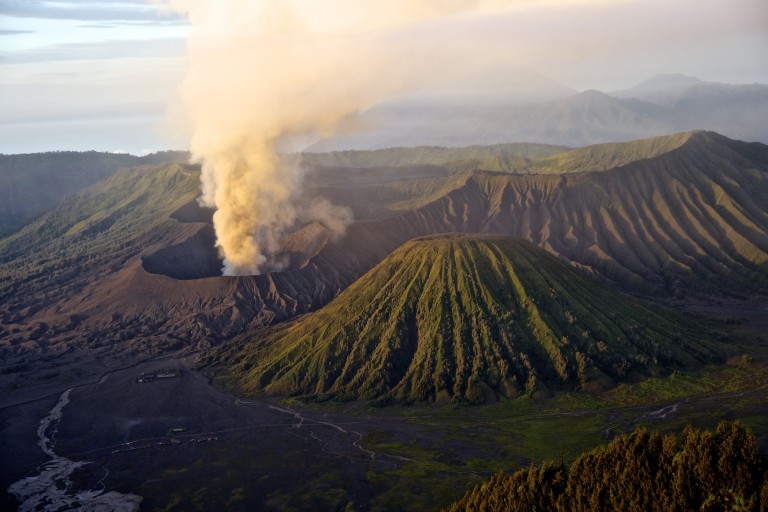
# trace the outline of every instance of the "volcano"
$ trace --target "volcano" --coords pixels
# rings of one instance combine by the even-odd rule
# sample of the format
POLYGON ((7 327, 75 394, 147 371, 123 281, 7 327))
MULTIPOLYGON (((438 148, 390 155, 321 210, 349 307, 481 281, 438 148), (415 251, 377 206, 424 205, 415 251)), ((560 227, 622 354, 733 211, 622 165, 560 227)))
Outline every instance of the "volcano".
POLYGON ((481 402, 501 396, 514 397, 524 393, 540 397, 561 389, 604 389, 622 380, 700 364, 718 357, 717 345, 703 329, 687 325, 682 316, 632 299, 569 267, 563 261, 526 240, 489 234, 448 234, 415 239, 400 247, 323 309, 213 358, 226 360, 246 390, 277 395, 409 403, 458 401, 481 402))

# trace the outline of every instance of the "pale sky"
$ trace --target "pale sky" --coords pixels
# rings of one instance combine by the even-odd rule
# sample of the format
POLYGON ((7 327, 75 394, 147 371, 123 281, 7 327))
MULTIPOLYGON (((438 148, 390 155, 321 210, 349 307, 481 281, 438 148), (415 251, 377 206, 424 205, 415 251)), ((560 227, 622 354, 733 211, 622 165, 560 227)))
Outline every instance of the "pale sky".
MULTIPOLYGON (((185 41, 190 29, 183 17, 158 11, 155 1, 143 0, 0 0, 0 154, 58 150, 125 151, 138 154, 165 149, 186 149, 188 133, 180 126, 178 88, 185 75, 185 41)), ((630 87, 659 73, 681 73, 707 80, 734 83, 768 83, 768 1, 754 0, 526 0, 502 13, 465 15, 410 26, 385 36, 395 43, 414 48, 452 48, 455 55, 441 56, 459 63, 477 53, 488 55, 501 66, 524 65, 563 85, 577 90, 596 89, 608 91, 630 87)))

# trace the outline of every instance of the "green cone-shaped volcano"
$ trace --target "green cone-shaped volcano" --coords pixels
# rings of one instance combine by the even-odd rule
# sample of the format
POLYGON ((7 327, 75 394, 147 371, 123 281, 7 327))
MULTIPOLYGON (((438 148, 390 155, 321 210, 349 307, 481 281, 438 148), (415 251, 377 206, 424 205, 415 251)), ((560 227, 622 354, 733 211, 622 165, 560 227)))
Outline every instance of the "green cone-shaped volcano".
POLYGON ((419 238, 406 243, 321 310, 271 332, 222 356, 246 390, 281 395, 408 402, 463 400, 478 402, 498 395, 515 396, 521 393, 546 393, 555 389, 602 388, 631 375, 640 376, 665 369, 691 366, 715 357, 714 343, 698 328, 686 325, 682 316, 633 300, 572 269, 552 255, 527 241, 502 236, 461 234, 419 238))

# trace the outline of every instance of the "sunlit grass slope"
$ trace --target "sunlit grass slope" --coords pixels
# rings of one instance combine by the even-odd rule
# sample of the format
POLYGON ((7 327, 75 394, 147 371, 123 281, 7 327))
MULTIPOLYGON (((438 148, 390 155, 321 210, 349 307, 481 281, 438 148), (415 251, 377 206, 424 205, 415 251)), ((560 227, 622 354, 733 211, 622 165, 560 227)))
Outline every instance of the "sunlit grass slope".
POLYGON ((188 158, 187 153, 170 151, 155 153, 141 157, 125 154, 94 152, 57 151, 44 153, 9 155, 0 154, 0 237, 7 236, 53 208, 64 197, 75 193, 112 175, 119 169, 172 161, 182 161, 188 158))
POLYGON ((478 145, 465 147, 449 147, 429 146, 390 148, 378 150, 362 151, 339 151, 324 153, 304 153, 301 158, 307 164, 335 167, 349 167, 364 168, 398 166, 438 165, 452 162, 467 160, 498 159, 502 160, 511 159, 521 162, 534 158, 541 158, 566 151, 568 147, 530 143, 511 143, 482 146, 478 145))
POLYGON ((524 240, 493 235, 453 234, 416 239, 402 246, 323 309, 262 337, 220 354, 246 390, 278 395, 405 402, 487 401, 501 395, 512 397, 525 393, 538 397, 559 389, 603 389, 623 379, 662 373, 669 369, 693 366, 717 357, 716 344, 706 332, 673 313, 648 306, 620 294, 570 268, 546 251, 524 240))
POLYGON ((79 276, 110 272, 163 236, 162 232, 155 233, 155 240, 148 234, 162 225, 171 225, 170 214, 199 195, 199 172, 192 167, 177 163, 166 163, 119 171, 104 181, 65 199, 52 211, 7 238, 0 240, 0 297, 19 304, 38 302, 34 295, 49 287, 52 293, 65 295, 73 290, 60 288, 59 283, 69 283, 79 276))

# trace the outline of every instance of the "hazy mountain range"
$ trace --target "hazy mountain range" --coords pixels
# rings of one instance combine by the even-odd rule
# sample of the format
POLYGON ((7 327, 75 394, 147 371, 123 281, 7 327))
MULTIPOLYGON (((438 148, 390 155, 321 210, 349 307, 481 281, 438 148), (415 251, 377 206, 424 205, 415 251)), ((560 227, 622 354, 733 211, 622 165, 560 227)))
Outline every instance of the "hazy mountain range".
POLYGON ((392 100, 374 106, 364 114, 357 130, 319 142, 310 147, 310 151, 384 148, 388 147, 430 145, 461 146, 510 142, 534 142, 573 146, 580 146, 615 141, 625 141, 692 130, 712 130, 732 138, 753 141, 768 142, 768 84, 737 85, 709 82, 681 75, 658 75, 632 88, 610 92, 591 90, 566 94, 567 89, 547 88, 548 99, 485 98, 482 94, 478 95, 422 97, 414 96, 392 100))

